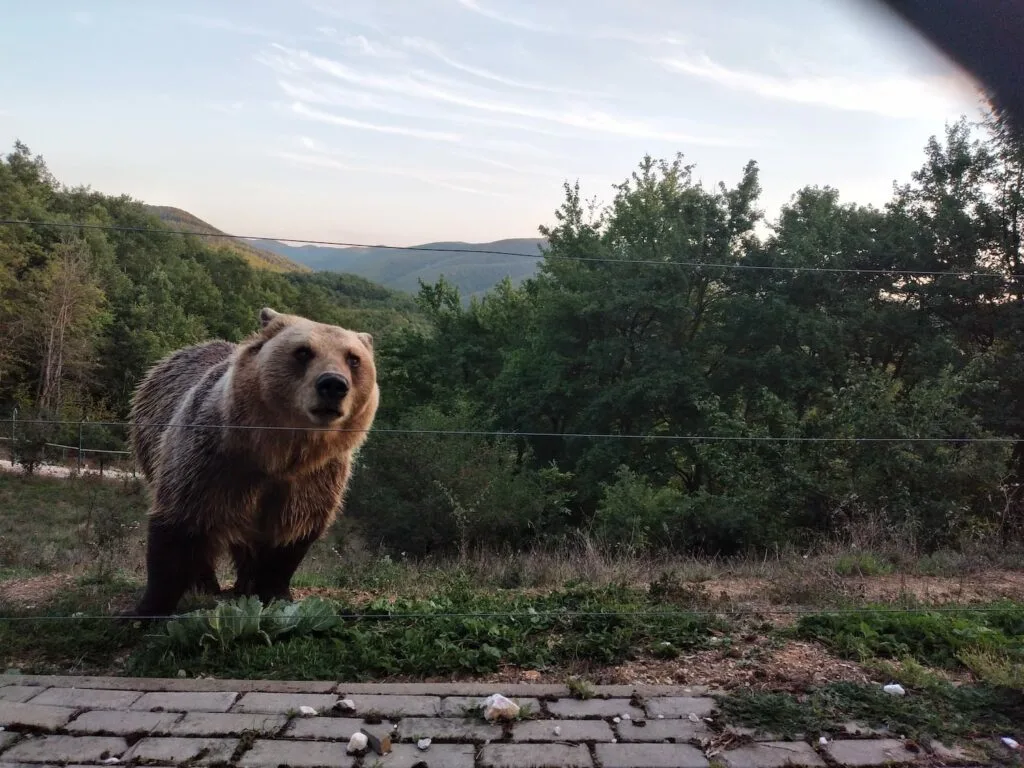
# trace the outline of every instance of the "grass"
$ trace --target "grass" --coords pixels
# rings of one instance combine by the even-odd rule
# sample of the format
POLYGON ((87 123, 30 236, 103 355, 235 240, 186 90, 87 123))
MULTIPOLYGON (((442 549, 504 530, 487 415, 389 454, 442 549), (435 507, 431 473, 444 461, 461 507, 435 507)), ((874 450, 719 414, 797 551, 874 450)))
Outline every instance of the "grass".
POLYGON ((853 722, 873 728, 885 728, 891 733, 921 740, 940 737, 946 741, 999 736, 1016 731, 1024 720, 1024 692, 984 685, 955 686, 948 683, 942 683, 899 697, 884 693, 880 687, 850 683, 835 683, 816 688, 803 695, 780 692, 760 692, 741 690, 719 701, 722 719, 731 724, 750 727, 787 738, 842 734, 846 723, 853 722))

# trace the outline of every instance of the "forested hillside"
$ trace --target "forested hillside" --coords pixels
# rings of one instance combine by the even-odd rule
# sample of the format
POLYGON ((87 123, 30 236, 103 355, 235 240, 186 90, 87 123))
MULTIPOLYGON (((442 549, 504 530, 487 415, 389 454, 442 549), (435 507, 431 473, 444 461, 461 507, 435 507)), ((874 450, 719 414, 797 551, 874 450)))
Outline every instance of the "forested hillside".
POLYGON ((536 274, 539 256, 545 240, 537 238, 519 238, 483 243, 445 242, 428 243, 415 247, 424 250, 406 250, 376 247, 359 247, 293 246, 274 241, 260 241, 259 245, 287 259, 314 269, 347 272, 359 275, 393 289, 416 293, 421 282, 432 283, 443 277, 458 288, 464 299, 480 296, 507 277, 515 284, 536 274))
MULTIPOLYGON (((994 547, 1022 538, 1021 482, 1024 432, 1024 276, 1024 140, 1000 119, 974 131, 965 121, 926 143, 920 168, 881 209, 845 203, 834 188, 801 188, 777 217, 766 240, 757 239, 759 171, 752 161, 735 187, 703 188, 683 161, 643 159, 604 212, 589 216, 581 189, 567 185, 564 203, 540 233, 549 243, 537 275, 515 285, 507 280, 468 305, 448 280, 422 286, 415 307, 378 286, 335 274, 281 275, 252 269, 235 255, 172 233, 141 234, 28 227, 0 227, 0 403, 92 418, 124 415, 132 387, 147 364, 176 346, 213 335, 236 338, 253 328, 256 310, 266 304, 376 333, 382 396, 378 428, 361 453, 341 533, 409 555, 457 549, 557 544, 581 530, 612 546, 714 552, 763 551, 827 538, 889 537, 921 550, 981 540, 994 547), (522 437, 480 435, 492 429, 522 437)), ((61 188, 21 145, 0 167, 0 208, 4 217, 158 225, 139 203, 61 188)))

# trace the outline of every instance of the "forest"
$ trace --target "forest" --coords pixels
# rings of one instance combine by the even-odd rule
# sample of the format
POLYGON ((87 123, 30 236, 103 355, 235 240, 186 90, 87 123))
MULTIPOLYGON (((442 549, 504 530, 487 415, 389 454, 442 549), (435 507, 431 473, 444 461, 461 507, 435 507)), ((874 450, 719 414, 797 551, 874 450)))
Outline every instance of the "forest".
MULTIPOLYGON (((1024 136, 997 113, 977 124, 962 119, 925 143, 920 167, 881 208, 843 202, 836 188, 805 187, 771 220, 759 208, 759 167, 751 160, 735 186, 702 186, 687 158, 643 158, 605 206, 593 204, 578 184, 566 183, 563 204, 538 231, 548 241, 537 274, 517 283, 507 279, 468 303, 445 278, 405 295, 348 274, 264 271, 230 249, 171 230, 139 201, 61 185, 40 157, 19 141, 0 164, 0 219, 51 224, 0 224, 0 418, 38 419, 41 424, 13 435, 12 451, 43 434, 48 441, 77 440, 78 422, 124 421, 134 385, 149 365, 176 347, 213 337, 238 340, 254 330, 259 308, 266 305, 375 334, 382 403, 375 430, 361 453, 338 533, 403 556, 560 546, 581 535, 610 548, 723 555, 772 551, 874 532, 922 551, 980 541, 1002 547, 1024 539, 1024 304, 1024 136)), ((124 428, 90 425, 86 433, 89 448, 123 448, 124 428)))

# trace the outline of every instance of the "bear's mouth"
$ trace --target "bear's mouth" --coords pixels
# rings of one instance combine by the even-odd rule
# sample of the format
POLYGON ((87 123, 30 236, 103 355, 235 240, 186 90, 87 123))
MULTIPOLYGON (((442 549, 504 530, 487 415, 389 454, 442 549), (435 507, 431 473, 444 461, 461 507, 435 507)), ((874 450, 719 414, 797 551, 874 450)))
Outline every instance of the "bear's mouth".
POLYGON ((321 406, 316 408, 311 409, 310 413, 320 421, 330 421, 341 417, 342 413, 340 409, 326 406, 321 406))

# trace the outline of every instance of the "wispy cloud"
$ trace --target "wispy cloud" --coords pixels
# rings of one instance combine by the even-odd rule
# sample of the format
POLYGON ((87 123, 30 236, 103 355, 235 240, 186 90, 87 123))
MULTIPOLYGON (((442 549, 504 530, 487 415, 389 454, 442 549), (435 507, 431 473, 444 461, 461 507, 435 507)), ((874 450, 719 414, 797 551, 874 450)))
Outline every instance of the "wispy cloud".
POLYGON ((727 67, 705 56, 690 58, 662 58, 660 63, 668 70, 703 80, 723 87, 773 100, 818 106, 842 110, 872 113, 895 118, 914 118, 944 116, 956 111, 955 82, 945 78, 918 78, 894 76, 861 79, 834 75, 828 76, 798 75, 778 76, 727 67))
POLYGON ((340 126, 434 141, 457 143, 463 139, 462 134, 424 130, 410 127, 378 124, 357 120, 311 108, 301 102, 294 102, 291 107, 291 111, 297 115, 309 119, 340 126))
POLYGON ((342 35, 333 27, 320 26, 316 30, 329 40, 350 52, 360 55, 369 57, 387 59, 405 57, 403 52, 379 42, 372 41, 362 34, 352 35, 342 35))
POLYGON ((550 110, 482 96, 475 96, 442 87, 405 73, 397 76, 362 73, 334 60, 301 51, 294 51, 279 45, 274 45, 286 56, 268 60, 270 64, 280 71, 297 72, 306 67, 362 88, 399 94, 413 98, 456 106, 475 111, 512 116, 551 123, 574 128, 584 133, 608 135, 711 146, 731 146, 750 143, 744 139, 686 133, 640 120, 620 117, 584 104, 578 105, 568 110, 550 110))
POLYGON ((489 70, 471 65, 458 60, 448 54, 437 44, 421 38, 409 37, 403 37, 402 44, 413 50, 428 54, 455 69, 482 79, 515 88, 551 93, 583 96, 588 95, 596 95, 591 92, 578 91, 544 84, 527 82, 502 75, 489 70))
POLYGON ((176 14, 176 19, 192 26, 212 30, 219 30, 241 35, 265 38, 276 38, 281 36, 275 31, 238 23, 227 19, 193 14, 176 14))
POLYGON ((494 181, 487 175, 471 172, 444 172, 427 169, 410 168, 374 164, 368 165, 352 161, 349 154, 329 150, 312 141, 304 141, 307 152, 275 151, 269 153, 273 156, 301 166, 355 173, 385 174, 414 179, 438 187, 468 194, 507 198, 508 194, 487 186, 494 181))
POLYGON ((481 5, 477 0, 456 0, 463 8, 500 23, 532 31, 543 32, 556 32, 553 27, 535 22, 531 20, 508 15, 481 5))

